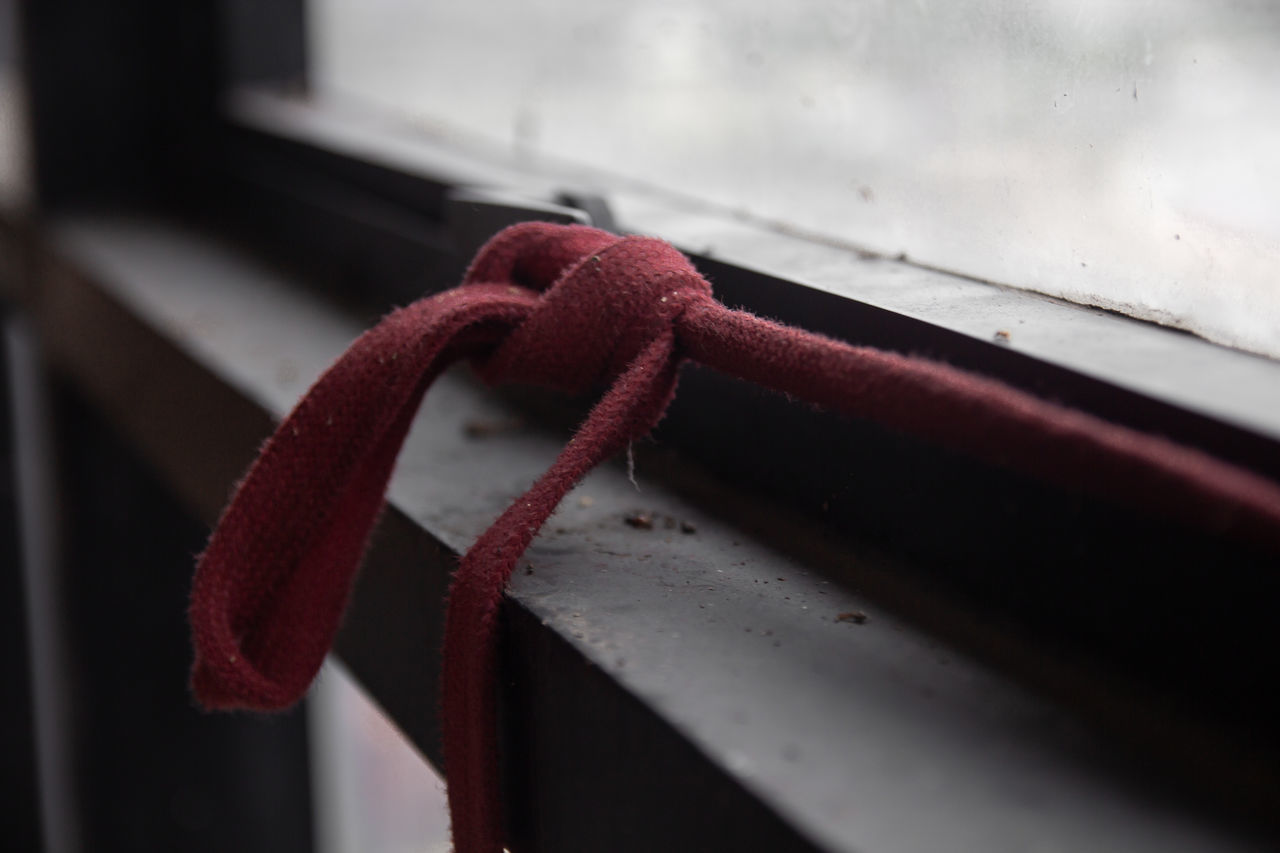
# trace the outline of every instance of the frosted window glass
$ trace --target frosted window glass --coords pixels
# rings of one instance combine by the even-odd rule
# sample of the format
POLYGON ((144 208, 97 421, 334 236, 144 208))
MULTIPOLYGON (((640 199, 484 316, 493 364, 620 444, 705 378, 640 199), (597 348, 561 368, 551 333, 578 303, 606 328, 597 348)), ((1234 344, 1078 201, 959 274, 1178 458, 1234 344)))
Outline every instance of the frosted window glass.
POLYGON ((686 0, 661 4, 596 0, 471 0, 461 3, 408 0, 313 0, 314 79, 319 96, 357 99, 462 140, 486 140, 518 158, 571 160, 884 253, 1003 284, 1025 287, 1185 328, 1224 343, 1280 357, 1280 4, 1239 0, 1046 0, 1037 3, 990 0, 843 2, 832 0, 686 0))

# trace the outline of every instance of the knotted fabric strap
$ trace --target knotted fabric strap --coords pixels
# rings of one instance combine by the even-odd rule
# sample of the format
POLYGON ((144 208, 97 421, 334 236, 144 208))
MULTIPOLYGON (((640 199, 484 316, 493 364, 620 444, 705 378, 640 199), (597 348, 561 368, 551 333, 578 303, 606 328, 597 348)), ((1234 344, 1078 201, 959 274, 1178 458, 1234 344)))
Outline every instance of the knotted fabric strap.
POLYGON ((686 358, 837 412, 869 419, 1085 493, 1133 505, 1155 514, 1280 552, 1280 485, 1191 449, 1037 399, 1008 386, 931 361, 851 345, 726 308, 712 298, 710 286, 678 251, 656 239, 617 236, 587 227, 528 223, 505 229, 482 249, 459 287, 397 310, 354 342, 286 417, 240 484, 197 566, 190 611, 196 654, 191 681, 198 700, 209 708, 281 709, 300 700, 332 645, 368 535, 381 507, 394 462, 425 391, 447 366, 466 357, 487 382, 524 382, 576 393, 611 385, 553 465, 486 530, 462 559, 450 592, 445 632, 442 701, 445 764, 455 845, 459 853, 497 853, 503 845, 496 741, 495 622, 504 587, 521 554, 567 492, 592 468, 653 428, 673 396, 679 364, 686 358))

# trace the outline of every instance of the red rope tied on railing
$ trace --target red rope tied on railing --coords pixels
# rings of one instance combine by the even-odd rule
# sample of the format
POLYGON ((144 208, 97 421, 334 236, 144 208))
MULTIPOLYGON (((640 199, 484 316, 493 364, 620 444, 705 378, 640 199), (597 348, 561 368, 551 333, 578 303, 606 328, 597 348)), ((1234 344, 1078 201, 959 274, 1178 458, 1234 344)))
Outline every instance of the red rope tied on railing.
POLYGON ((586 227, 528 223, 504 230, 481 250, 461 286, 394 312, 358 339, 301 400, 265 446, 228 506, 196 570, 190 614, 196 650, 191 684, 207 708, 280 709, 301 699, 332 645, 365 543, 380 508, 397 453, 425 391, 448 365, 467 357, 488 382, 520 381, 581 393, 609 380, 612 385, 550 469, 489 528, 463 557, 450 593, 445 633, 442 702, 445 762, 455 845, 459 853, 496 853, 503 845, 496 742, 495 621, 503 590, 518 559, 565 494, 591 469, 649 431, 662 416, 674 392, 678 365, 686 358, 838 412, 870 419, 1073 488, 1280 552, 1280 485, 1187 448, 1039 400, 1005 385, 929 361, 846 344, 729 309, 712 299, 710 287, 679 252, 657 239, 616 236, 586 227))

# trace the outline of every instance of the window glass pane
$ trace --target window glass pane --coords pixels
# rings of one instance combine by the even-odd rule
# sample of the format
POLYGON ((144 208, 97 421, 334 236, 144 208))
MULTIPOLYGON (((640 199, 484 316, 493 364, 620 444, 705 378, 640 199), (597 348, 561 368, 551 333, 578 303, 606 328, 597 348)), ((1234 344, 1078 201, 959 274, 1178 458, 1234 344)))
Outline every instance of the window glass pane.
POLYGON ((1245 0, 1043 0, 1034 3, 1009 0, 687 0, 647 3, 594 0, 471 0, 465 4, 408 0, 313 0, 314 81, 320 97, 358 98, 463 141, 483 139, 518 158, 565 158, 867 248, 1004 284, 1021 286, 1191 329, 1219 341, 1280 356, 1280 61, 1280 4, 1245 0))
POLYGON ((0 208, 15 208, 23 204, 27 191, 27 175, 25 149, 25 122, 18 68, 16 22, 16 9, 13 0, 0 0, 0 208))

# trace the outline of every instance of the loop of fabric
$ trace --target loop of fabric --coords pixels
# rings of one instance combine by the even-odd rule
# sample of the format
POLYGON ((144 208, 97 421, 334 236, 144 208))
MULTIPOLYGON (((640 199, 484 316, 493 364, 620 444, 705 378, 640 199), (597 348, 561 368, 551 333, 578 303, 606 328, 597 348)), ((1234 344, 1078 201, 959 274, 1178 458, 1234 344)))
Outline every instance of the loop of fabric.
POLYGON ((332 644, 367 537, 379 510, 394 461, 426 387, 448 364, 464 356, 485 354, 529 313, 537 296, 523 289, 489 285, 455 289, 396 311, 361 337, 312 387, 265 445, 227 507, 200 561, 195 575, 189 615, 196 654, 191 678, 198 701, 210 708, 278 709, 296 702, 306 690, 332 644))
POLYGON ((679 365, 687 358, 828 409, 873 420, 1086 494, 1102 497, 1280 553, 1280 485, 1197 451, 1049 403, 997 382, 925 360, 844 343, 725 308, 711 297, 710 287, 679 252, 658 240, 616 236, 585 227, 533 223, 507 228, 481 250, 461 286, 398 310, 367 332, 318 380, 268 440, 225 511, 197 567, 189 612, 196 652, 191 681, 198 700, 209 708, 279 709, 301 699, 333 642, 367 538, 381 506, 394 463, 422 397, 436 376, 458 359, 469 359, 489 382, 522 381, 579 393, 602 383, 610 386, 553 465, 485 531, 460 562, 448 601, 441 688, 445 762, 455 847, 461 853, 499 853, 503 839, 495 694, 496 618, 505 585, 521 555, 564 495, 591 469, 655 427, 673 396, 679 365))

